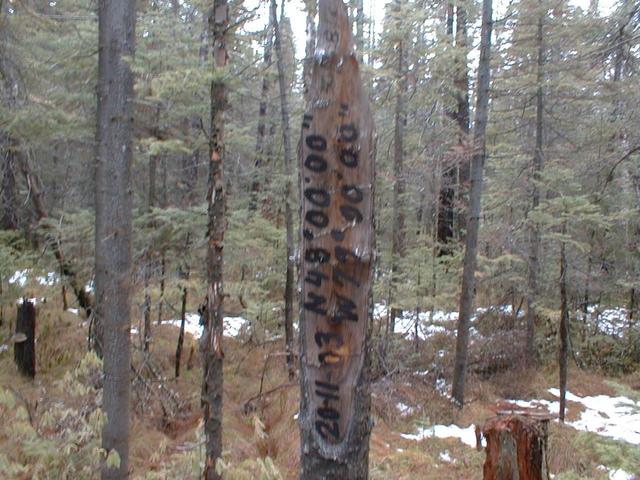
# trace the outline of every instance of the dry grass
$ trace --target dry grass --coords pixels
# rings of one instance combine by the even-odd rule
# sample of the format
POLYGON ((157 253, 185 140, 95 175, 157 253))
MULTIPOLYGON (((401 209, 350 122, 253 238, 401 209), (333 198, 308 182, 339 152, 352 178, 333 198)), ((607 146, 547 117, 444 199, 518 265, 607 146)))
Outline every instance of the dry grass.
MULTIPOLYGON (((496 401, 505 398, 547 398, 546 389, 557 382, 557 372, 552 366, 537 372, 530 369, 513 369, 484 380, 471 375, 467 389, 468 403, 460 413, 434 387, 434 377, 403 373, 381 379, 372 386, 374 426, 371 441, 370 467, 372 480, 462 479, 480 479, 484 455, 454 439, 430 439, 420 442, 403 439, 400 432, 412 433, 418 424, 482 424, 494 414, 496 401), (400 402, 412 408, 411 414, 401 415, 396 406, 400 402), (442 451, 447 451, 451 461, 441 458, 442 451)), ((298 410, 298 383, 289 385, 284 365, 283 346, 279 340, 261 345, 226 339, 224 376, 224 459, 229 463, 237 465, 248 459, 270 456, 286 480, 299 478, 299 427, 294 417, 298 410), (262 392, 273 392, 257 398, 262 382, 262 392)), ((199 399, 201 372, 196 340, 187 335, 183 352, 182 372, 179 379, 173 379, 173 365, 178 330, 170 325, 154 326, 151 359, 167 379, 163 382, 182 402, 182 409, 170 419, 164 415, 157 401, 138 407, 132 421, 131 458, 135 478, 143 477, 146 472, 159 470, 176 455, 198 446, 198 428, 201 424, 199 399), (192 346, 195 352, 191 370, 186 367, 192 346)), ((47 407, 47 394, 56 380, 78 363, 86 350, 86 327, 81 318, 61 310, 59 305, 51 301, 40 306, 38 314, 38 373, 35 381, 24 380, 17 373, 12 361, 12 351, 0 354, 0 383, 13 389, 37 418, 47 407)), ((593 449, 589 451, 576 446, 574 429, 551 424, 550 433, 549 463, 552 472, 574 471, 584 478, 600 478, 603 473, 597 469, 600 459, 593 449)), ((572 367, 569 374, 569 389, 580 396, 615 392, 604 377, 572 367)), ((640 388, 640 375, 634 374, 618 380, 632 390, 640 388)), ((139 366, 144 358, 139 351, 134 356, 134 363, 139 366)), ((570 408, 570 420, 579 413, 577 408, 570 408)), ((197 472, 189 472, 183 478, 197 478, 197 472)), ((6 324, 0 331, 3 338, 8 334, 6 324)))

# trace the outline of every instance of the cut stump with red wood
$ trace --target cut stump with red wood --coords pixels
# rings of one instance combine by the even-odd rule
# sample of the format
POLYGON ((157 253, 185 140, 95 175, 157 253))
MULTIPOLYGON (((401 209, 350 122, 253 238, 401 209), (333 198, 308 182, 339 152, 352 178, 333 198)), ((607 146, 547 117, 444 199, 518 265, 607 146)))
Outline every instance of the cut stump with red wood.
POLYGON ((535 417, 519 415, 507 415, 494 417, 486 422, 483 428, 483 434, 486 439, 486 457, 483 470, 483 480, 549 480, 546 457, 548 423, 549 417, 535 417))

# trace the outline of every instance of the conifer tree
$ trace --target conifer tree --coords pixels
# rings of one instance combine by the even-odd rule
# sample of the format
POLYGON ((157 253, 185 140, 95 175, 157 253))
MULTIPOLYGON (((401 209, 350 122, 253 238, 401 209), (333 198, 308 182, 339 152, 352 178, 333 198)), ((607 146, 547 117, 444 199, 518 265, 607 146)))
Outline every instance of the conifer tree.
POLYGON ((221 479, 217 465, 222 453, 223 352, 223 303, 224 299, 223 270, 224 237, 226 226, 225 206, 224 161, 226 156, 224 138, 225 111, 228 107, 228 97, 225 76, 228 63, 229 23, 229 6, 226 0, 214 0, 208 14, 209 36, 213 61, 213 76, 210 87, 210 98, 209 171, 207 200, 208 212, 207 239, 207 302, 205 314, 205 331, 201 339, 201 348, 203 359, 203 383, 202 400, 204 411, 204 424, 206 439, 206 454, 204 476, 206 480, 221 479))
POLYGON ((95 279, 96 289, 95 315, 104 362, 103 408, 107 417, 102 436, 102 445, 108 455, 101 472, 103 479, 126 479, 129 473, 129 438, 130 346, 130 306, 132 246, 132 197, 131 186, 133 107, 133 75, 129 63, 135 51, 135 2, 131 0, 105 0, 99 2, 99 64, 96 175, 95 279))

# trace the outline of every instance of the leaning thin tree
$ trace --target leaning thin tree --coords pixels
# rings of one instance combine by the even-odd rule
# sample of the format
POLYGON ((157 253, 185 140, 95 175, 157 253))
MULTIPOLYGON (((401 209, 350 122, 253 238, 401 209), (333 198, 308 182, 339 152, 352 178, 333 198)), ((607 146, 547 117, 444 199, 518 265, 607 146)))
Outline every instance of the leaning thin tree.
POLYGON ((207 302, 205 314, 205 330, 201 340, 201 349, 203 360, 202 402, 204 413, 204 427, 206 438, 206 458, 204 476, 205 480, 216 480, 221 478, 216 468, 216 464, 222 453, 223 352, 222 348, 223 328, 223 251, 226 222, 225 215, 225 195, 223 174, 224 156, 224 113, 227 108, 227 90, 224 77, 224 70, 228 62, 227 45, 229 38, 229 8, 227 0, 214 0, 208 18, 209 37, 212 42, 214 73, 210 88, 210 103, 209 171, 207 201, 208 205, 207 249, 207 302))
POLYGON ((301 440, 301 478, 307 479, 366 479, 368 475, 368 459, 370 430, 370 293, 374 259, 373 238, 374 130, 367 97, 363 87, 346 7, 341 0, 320 0, 318 38, 314 59, 307 108, 303 118, 300 158, 302 250, 300 272, 302 303, 300 326, 301 397, 300 416, 301 440))
POLYGON ((130 65, 134 51, 135 33, 135 0, 100 0, 99 5, 99 48, 96 179, 95 264, 95 284, 96 288, 95 317, 104 360, 103 409, 107 417, 102 433, 102 446, 111 457, 116 451, 120 459, 119 466, 113 467, 108 461, 102 467, 102 480, 129 478, 129 439, 130 345, 130 304, 132 249, 132 188, 131 184, 134 81, 130 65))
POLYGON ((465 239, 465 251, 460 302, 452 392, 452 397, 461 409, 464 402, 464 391, 466 375, 469 337, 469 325, 475 292, 475 273, 477 262, 477 247, 481 208, 481 200, 483 184, 483 174, 486 155, 486 144, 485 135, 488 119, 488 107, 490 83, 490 64, 492 21, 492 0, 483 0, 480 54, 478 72, 476 110, 474 123, 473 152, 471 166, 471 178, 470 195, 467 219, 467 233, 465 239))

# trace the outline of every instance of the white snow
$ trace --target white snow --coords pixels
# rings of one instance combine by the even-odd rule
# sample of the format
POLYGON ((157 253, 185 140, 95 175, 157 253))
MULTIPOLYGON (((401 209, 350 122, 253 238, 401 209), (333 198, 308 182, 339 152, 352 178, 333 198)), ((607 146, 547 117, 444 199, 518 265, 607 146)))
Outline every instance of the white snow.
POLYGON ((441 396, 448 398, 450 398, 449 390, 449 386, 444 378, 438 378, 436 381, 436 386, 435 384, 436 389, 441 396))
POLYGON ((24 287, 26 285, 28 278, 28 273, 30 272, 29 268, 24 270, 19 270, 15 271, 13 275, 8 279, 9 284, 15 284, 17 283, 20 287, 24 287))
MULTIPOLYGON (((249 325, 249 321, 242 317, 224 317, 224 336, 231 337, 236 337, 249 325)), ((202 327, 200 324, 200 315, 197 313, 187 313, 185 317, 185 332, 189 333, 195 338, 200 338, 202 334, 202 327)), ((173 319, 162 322, 180 328, 181 323, 181 319, 173 319)))
MULTIPOLYGON (((566 400, 582 404, 584 408, 578 420, 573 422, 564 422, 568 425, 576 429, 627 442, 633 444, 640 445, 640 404, 627 397, 621 396, 614 397, 606 395, 590 396, 581 397, 567 391, 566 400)), ((509 402, 523 408, 542 408, 553 414, 557 414, 559 410, 559 401, 550 401, 542 399, 527 400, 509 400, 509 402)), ((559 398, 559 391, 556 387, 547 390, 554 396, 559 398)), ((568 410, 572 409, 569 405, 568 410)))
POLYGON ((44 276, 40 276, 36 277, 36 279, 40 285, 45 286, 51 286, 55 285, 58 281, 58 275, 54 272, 49 272, 44 276))
POLYGON ((444 462, 451 463, 456 461, 451 457, 449 451, 447 450, 445 450, 441 452, 440 451, 439 456, 440 460, 444 462))
POLYGON ((584 312, 580 310, 576 312, 576 318, 580 321, 585 321, 597 332, 616 337, 623 338, 629 327, 628 311, 625 308, 619 307, 608 308, 600 311, 596 305, 590 305, 587 309, 586 320, 584 312))
POLYGON ((7 344, 0 344, 0 353, 2 353, 6 351, 8 351, 9 347, 7 344))
POLYGON ((68 308, 67 311, 75 315, 79 315, 79 309, 75 308, 68 308))
POLYGON ((237 337, 245 327, 249 325, 249 321, 241 317, 224 317, 223 321, 224 323, 224 335, 230 337, 237 337))
MULTIPOLYGON (((604 395, 579 397, 567 391, 567 400, 580 403, 586 408, 581 414, 580 419, 574 422, 567 422, 567 424, 579 430, 591 432, 618 440, 625 441, 632 444, 640 445, 640 404, 627 397, 621 396, 613 397, 604 395)), ((554 396, 559 397, 559 390, 551 387, 548 391, 554 396)))
POLYGON ((397 410, 399 411, 401 416, 409 416, 413 414, 415 410, 414 408, 399 401, 396 405, 397 410))
POLYGON ((461 442, 475 449, 476 445, 475 426, 473 424, 464 428, 454 425, 435 425, 419 429, 416 434, 401 434, 402 437, 409 440, 421 441, 427 438, 431 438, 435 437, 440 438, 458 438, 461 442))
MULTIPOLYGON (((401 317, 395 319, 395 331, 410 339, 415 338, 416 332, 416 320, 418 324, 417 335, 421 340, 425 340, 438 334, 454 334, 455 324, 458 318, 458 312, 441 310, 423 311, 419 312, 416 317, 416 310, 403 310, 401 317)), ((501 306, 483 307, 478 307, 470 320, 472 323, 477 321, 479 316, 490 311, 497 311, 505 315, 512 315, 513 309, 511 305, 499 305, 501 306)), ((373 314, 374 319, 379 320, 386 318, 390 312, 390 310, 385 303, 378 303, 374 305, 373 314)), ((483 337, 477 329, 472 327, 470 331, 472 339, 483 337)), ((520 317, 524 315, 524 311, 519 311, 518 316, 520 317)))
POLYGON ((618 470, 610 470, 609 473, 609 479, 612 480, 635 480, 636 476, 621 469, 616 469, 618 470))
MULTIPOLYGON (((42 297, 38 298, 34 297, 35 298, 27 298, 26 300, 34 305, 38 303, 42 303, 46 302, 46 298, 42 297)), ((21 298, 19 298, 16 302, 17 305, 22 305, 25 299, 21 298)))

